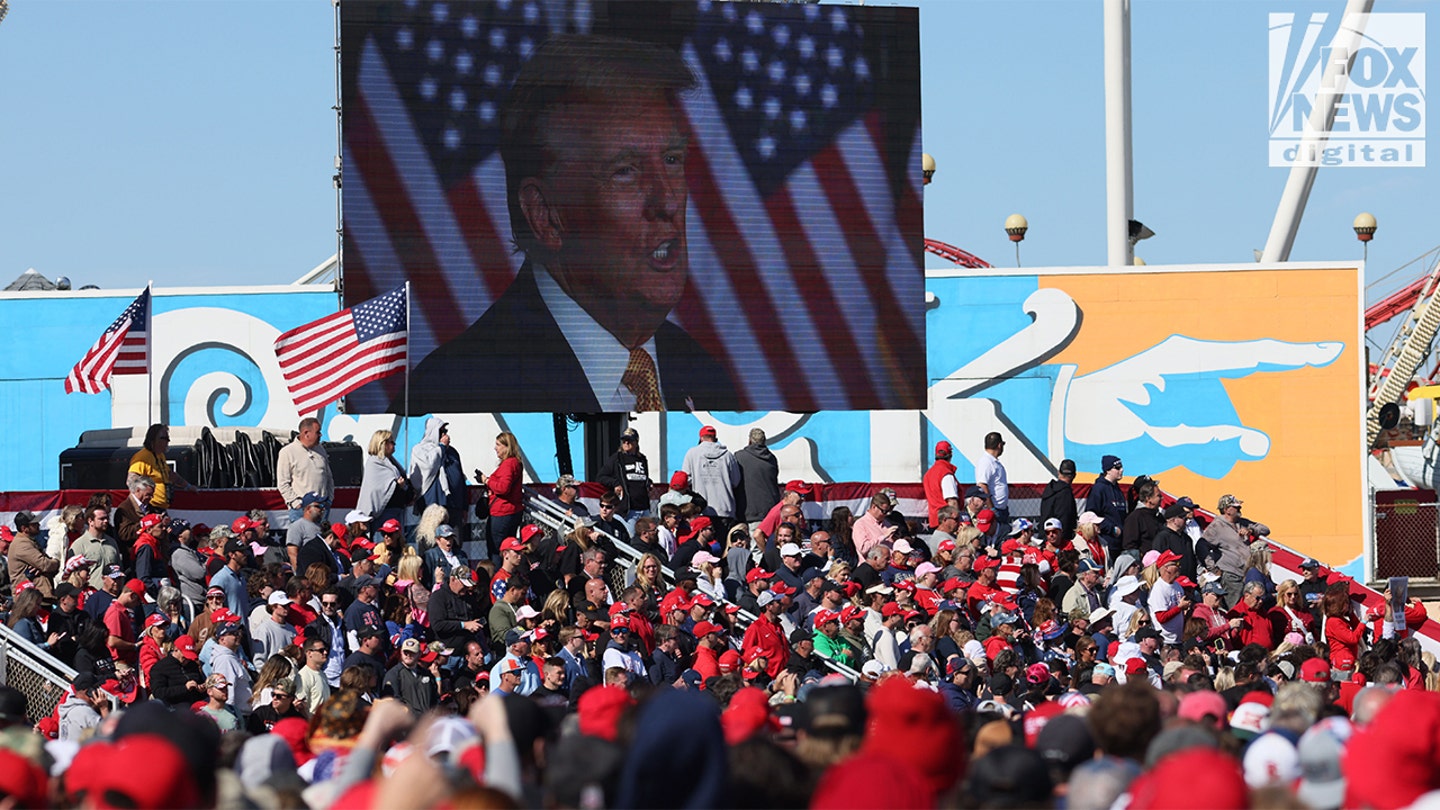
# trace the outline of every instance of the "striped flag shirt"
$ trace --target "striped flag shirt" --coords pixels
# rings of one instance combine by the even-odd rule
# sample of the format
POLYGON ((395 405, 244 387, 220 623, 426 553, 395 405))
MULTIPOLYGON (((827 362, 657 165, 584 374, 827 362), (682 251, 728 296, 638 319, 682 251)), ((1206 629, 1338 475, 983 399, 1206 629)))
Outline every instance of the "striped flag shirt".
POLYGON ((66 393, 80 392, 94 394, 109 390, 111 374, 128 375, 148 374, 150 369, 150 342, 151 292, 148 286, 105 331, 68 374, 65 383, 66 393))
MULTIPOLYGON (((925 371, 918 67, 899 54, 919 51, 913 9, 743 4, 724 2, 610 4, 604 31, 582 3, 513 0, 465 5, 442 2, 352 4, 342 25, 345 183, 343 187, 346 301, 364 298, 409 279, 416 282, 412 350, 417 362, 474 323, 505 290, 525 258, 514 250, 503 163, 498 149, 501 106, 519 68, 551 34, 673 29, 670 40, 700 82, 681 102, 691 138, 687 161, 690 286, 670 317, 726 366, 750 409, 799 411, 925 407, 925 371)), ((361 388, 348 398, 357 411, 382 411, 399 391, 398 382, 361 388)))
POLYGON ((407 292, 404 286, 316 321, 285 332, 274 343, 281 370, 298 412, 302 415, 312 414, 358 387, 405 370, 407 358, 407 292))

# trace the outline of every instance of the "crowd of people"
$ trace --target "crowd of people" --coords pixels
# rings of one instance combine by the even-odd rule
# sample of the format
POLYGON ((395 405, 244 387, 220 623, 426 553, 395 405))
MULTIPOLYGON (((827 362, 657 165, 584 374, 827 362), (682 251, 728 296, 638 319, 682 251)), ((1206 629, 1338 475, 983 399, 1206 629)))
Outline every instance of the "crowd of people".
POLYGON ((631 807, 1405 807, 1440 785, 1440 671, 1412 634, 1426 616, 1418 602, 1371 612, 1354 602, 1349 578, 1307 559, 1296 579, 1271 570, 1266 527, 1243 517, 1241 499, 1225 494, 1210 514, 1143 475, 1122 488, 1123 462, 1107 455, 1085 497, 1077 497, 1075 464, 1063 460, 1033 516, 1011 510, 1000 434, 987 435, 975 485, 956 482, 950 444, 941 441, 922 482, 927 514, 902 516, 894 491, 879 490, 858 515, 844 505, 818 516, 805 482, 782 483, 762 430, 735 454, 708 427, 658 500, 635 430, 604 465, 594 515, 569 476, 557 483, 553 511, 567 513, 561 531, 523 520, 519 445, 508 432, 496 438, 496 472, 476 475, 485 529, 468 542, 471 512, 441 420, 433 420, 418 476, 393 462, 394 437, 382 430, 369 444, 379 491, 335 521, 332 476, 313 424, 283 451, 288 526, 273 532, 262 510, 210 528, 174 518, 174 492, 189 485, 166 475, 164 425, 128 479, 129 497, 117 507, 103 494, 43 521, 25 511, 0 536, 10 629, 78 672, 53 712, 38 717, 21 690, 0 688, 0 798, 21 806, 132 807, 631 807))

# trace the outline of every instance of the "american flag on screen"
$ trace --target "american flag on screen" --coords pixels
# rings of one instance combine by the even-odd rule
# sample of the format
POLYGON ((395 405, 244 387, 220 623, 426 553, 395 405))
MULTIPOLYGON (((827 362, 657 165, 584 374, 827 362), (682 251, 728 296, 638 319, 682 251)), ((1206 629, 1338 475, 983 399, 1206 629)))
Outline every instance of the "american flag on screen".
POLYGON ((94 394, 109 390, 111 374, 128 375, 148 374, 150 369, 150 340, 151 292, 148 286, 120 315, 105 331, 68 374, 65 383, 66 393, 80 392, 94 394))
POLYGON ((407 292, 404 286, 375 298, 281 334, 274 343, 281 370, 298 412, 302 415, 312 414, 358 387, 405 370, 407 357, 407 292))
MULTIPOLYGON (((887 177, 885 120, 876 106, 877 86, 860 20, 867 8, 701 2, 690 8, 679 51, 701 82, 682 102, 693 140, 687 166, 691 287, 671 317, 729 367, 751 409, 923 408, 924 402, 923 246, 921 231, 919 136, 912 128, 901 146, 914 168, 898 191, 887 177)), ((344 190, 346 301, 418 277, 412 339, 416 362, 476 320, 504 290, 524 260, 513 248, 498 139, 498 110, 518 69, 550 33, 593 32, 583 4, 513 1, 475 4, 419 3, 385 7, 384 23, 341 33, 364 38, 348 47, 356 78, 344 102, 346 166, 344 190)), ((351 396, 357 410, 383 410, 394 395, 375 386, 351 396)))

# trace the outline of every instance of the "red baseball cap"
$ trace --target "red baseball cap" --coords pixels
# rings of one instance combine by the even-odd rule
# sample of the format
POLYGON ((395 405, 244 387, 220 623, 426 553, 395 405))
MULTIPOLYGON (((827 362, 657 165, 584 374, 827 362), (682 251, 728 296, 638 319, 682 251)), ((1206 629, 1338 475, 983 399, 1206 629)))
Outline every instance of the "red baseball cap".
POLYGON ((387 534, 400 532, 402 527, 397 519, 389 519, 380 526, 380 531, 387 534))
POLYGON ((739 651, 729 650, 718 657, 717 665, 719 670, 722 674, 734 673, 739 667, 741 662, 739 651))
POLYGON ((232 532, 238 534, 252 528, 253 525, 247 516, 242 515, 234 520, 231 525, 232 532))
POLYGON ((935 447, 935 458, 949 458, 953 453, 952 447, 948 441, 939 441, 935 447))
POLYGON ((543 535, 543 529, 537 525, 533 524, 528 524, 520 528, 519 537, 522 543, 528 543, 538 536, 543 535))
POLYGON ((1317 657, 1306 660, 1300 670, 1300 680, 1312 683, 1329 683, 1332 679, 1331 667, 1325 659, 1317 657))
POLYGON ((503 540, 500 547, 500 551, 523 551, 525 544, 515 537, 508 537, 503 540))
POLYGON ((772 585, 771 590, 774 593, 780 596, 792 595, 798 592, 798 589, 792 588, 788 586, 782 581, 777 581, 772 585))
POLYGON ((904 609, 894 602, 889 602, 884 605, 881 611, 881 615, 887 618, 891 616, 903 614, 904 613, 904 609))
POLYGON ((706 425, 700 429, 699 434, 700 437, 713 437, 717 436, 717 430, 712 426, 706 425))
POLYGON ((982 509, 975 515, 974 522, 975 528, 983 533, 988 533, 994 524, 995 516, 993 511, 988 509, 982 509))
POLYGON ((769 579, 773 577, 774 573, 761 568, 753 568, 747 572, 745 578, 747 583, 751 583, 763 579, 769 579))
POLYGON ((682 489, 688 486, 689 480, 688 474, 682 471, 676 471, 672 476, 670 480, 670 487, 677 490, 682 489))
POLYGON ((85 780, 87 795, 99 808, 117 806, 106 800, 107 794, 117 794, 129 800, 120 807, 185 807, 198 806, 201 797, 187 761, 175 745, 159 735, 137 734, 124 737, 114 744, 99 743, 107 749, 87 763, 88 775, 85 780))
POLYGON ((702 515, 694 518, 690 521, 690 531, 681 538, 682 542, 696 536, 703 530, 710 527, 712 523, 710 518, 702 515))
POLYGON ((722 632, 722 628, 718 625, 707 621, 696 622, 693 628, 693 633, 696 638, 699 639, 709 635, 722 632))
POLYGON ((1137 657, 1128 658, 1125 665, 1125 671, 1127 675, 1131 675, 1140 673, 1146 670, 1146 664, 1143 658, 1137 657))
POLYGON ((814 614, 814 626, 819 626, 831 622, 836 622, 840 621, 841 613, 821 609, 814 614))
POLYGON ((143 628, 147 629, 158 626, 163 626, 169 624, 169 619, 165 614, 157 612, 148 616, 145 620, 143 628))
POLYGON ((1155 561, 1155 565, 1157 569, 1171 563, 1178 563, 1182 560, 1181 556, 1169 550, 1164 550, 1155 561))
POLYGON ((148 514, 141 518, 140 525, 141 529, 146 531, 160 524, 163 520, 163 516, 158 514, 148 514))
POLYGON ((126 582, 124 588, 143 598, 145 595, 146 590, 144 584, 138 579, 131 579, 126 582))
POLYGON ((950 539, 944 539, 938 545, 938 550, 943 551, 954 551, 956 548, 956 544, 954 540, 950 539))
POLYGON ((181 651, 183 657, 190 661, 194 661, 198 660, 195 642, 193 637, 187 634, 177 638, 175 642, 175 647, 181 651))

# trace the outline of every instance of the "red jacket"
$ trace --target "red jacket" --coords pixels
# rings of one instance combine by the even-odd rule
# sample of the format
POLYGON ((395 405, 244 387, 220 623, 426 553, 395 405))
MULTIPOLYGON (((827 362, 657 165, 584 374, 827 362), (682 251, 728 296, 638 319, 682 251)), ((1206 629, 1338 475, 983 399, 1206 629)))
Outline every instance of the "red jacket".
POLYGON ((789 660, 790 648, 783 635, 783 629, 766 615, 761 615, 747 628, 742 645, 742 660, 749 660, 752 650, 758 648, 767 661, 767 673, 772 679, 779 676, 784 670, 789 660))
POLYGON ((1267 617, 1251 608, 1242 600, 1232 610, 1231 615, 1237 616, 1243 619, 1244 623, 1235 630, 1232 637, 1238 648, 1253 643, 1259 644, 1267 650, 1272 650, 1277 646, 1272 637, 1271 624, 1267 617))
POLYGON ((1329 658, 1332 668, 1343 670, 1354 669, 1358 656, 1358 646, 1363 635, 1364 625, 1352 613, 1342 617, 1330 617, 1326 619, 1324 628, 1326 641, 1329 649, 1329 658))
POLYGON ((139 663, 142 676, 142 684, 148 689, 150 685, 150 671, 157 662, 163 658, 165 654, 159 643, 147 633, 139 649, 139 663))
POLYGON ((489 492, 489 510, 491 515, 502 516, 517 514, 523 507, 523 498, 521 488, 523 473, 521 463, 513 456, 502 461, 492 475, 486 479, 485 485, 489 492))
POLYGON ((695 657, 692 668, 702 676, 702 689, 705 681, 720 674, 718 666, 718 656, 714 649, 701 645, 697 647, 695 657))
POLYGON ((923 476, 922 483, 928 506, 929 515, 928 522, 929 527, 933 529, 938 525, 938 510, 946 505, 946 501, 943 495, 942 482, 945 476, 954 474, 957 468, 954 464, 942 459, 937 459, 933 465, 923 476))

